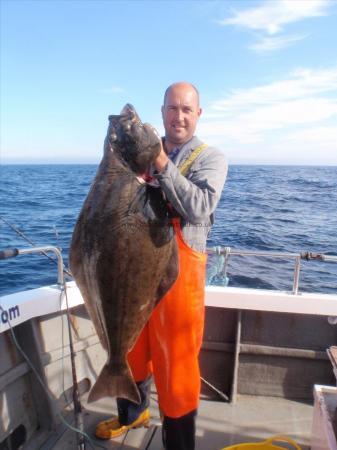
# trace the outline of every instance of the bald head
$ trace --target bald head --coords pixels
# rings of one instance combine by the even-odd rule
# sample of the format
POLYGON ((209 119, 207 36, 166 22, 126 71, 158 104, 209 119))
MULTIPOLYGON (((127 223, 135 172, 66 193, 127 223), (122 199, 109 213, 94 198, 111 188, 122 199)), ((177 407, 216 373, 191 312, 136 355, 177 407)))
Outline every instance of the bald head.
POLYGON ((198 107, 200 98, 198 89, 192 84, 187 82, 177 82, 172 84, 166 89, 164 96, 164 103, 163 101, 164 107, 167 99, 167 97, 168 95, 171 90, 176 88, 180 89, 179 88, 189 91, 188 90, 194 91, 195 95, 196 95, 198 107))
POLYGON ((165 131, 165 142, 166 150, 169 151, 175 147, 180 147, 190 140, 193 136, 196 128, 197 122, 202 112, 199 106, 199 94, 197 89, 192 84, 185 82, 180 82, 170 85, 166 90, 164 98, 164 103, 162 107, 162 114, 165 131))

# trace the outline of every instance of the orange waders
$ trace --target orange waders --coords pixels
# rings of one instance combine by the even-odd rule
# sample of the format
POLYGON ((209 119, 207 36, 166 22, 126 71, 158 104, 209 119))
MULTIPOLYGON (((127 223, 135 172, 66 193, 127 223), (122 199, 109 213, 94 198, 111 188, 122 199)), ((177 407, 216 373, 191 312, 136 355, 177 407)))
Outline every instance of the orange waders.
POLYGON ((179 262, 179 274, 177 280, 168 292, 159 302, 129 355, 128 360, 135 379, 139 386, 142 399, 141 405, 130 404, 127 400, 118 399, 118 405, 120 421, 124 418, 130 423, 147 407, 148 403, 146 399, 149 391, 149 384, 142 383, 153 373, 158 395, 159 406, 164 418, 164 430, 167 449, 194 449, 194 417, 199 404, 200 384, 200 375, 198 357, 202 340, 204 321, 204 292, 207 255, 192 249, 184 242, 178 218, 174 218, 173 222, 178 246, 179 262), (181 433, 177 426, 193 435, 193 443, 180 445, 171 434, 181 433), (132 410, 128 412, 124 410, 129 405, 132 410))

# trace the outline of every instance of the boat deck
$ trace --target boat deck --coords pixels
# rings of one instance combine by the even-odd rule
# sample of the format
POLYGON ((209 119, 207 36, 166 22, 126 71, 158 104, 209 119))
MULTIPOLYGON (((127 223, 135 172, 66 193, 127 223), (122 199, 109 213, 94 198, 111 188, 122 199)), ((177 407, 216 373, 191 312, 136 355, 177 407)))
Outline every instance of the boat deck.
MULTIPOLYGON (((310 449, 310 443, 313 409, 313 405, 303 402, 272 397, 239 396, 236 405, 202 398, 197 421, 196 450, 219 450, 226 446, 238 443, 259 441, 275 435, 285 435, 293 439, 305 450, 310 449)), ((93 437, 95 426, 99 421, 104 420, 116 412, 114 400, 107 399, 88 405, 83 398, 85 432, 91 437, 95 450, 99 448, 125 450, 137 449, 142 450, 162 450, 161 435, 161 424, 158 412, 155 392, 151 397, 151 414, 152 418, 150 427, 131 430, 125 435, 110 441, 97 440, 93 437)), ((76 449, 76 436, 63 425, 49 435, 49 439, 38 447, 36 441, 25 445, 25 450, 67 450, 76 449)), ((73 415, 69 412, 68 421, 73 421, 73 415)), ((86 444, 86 448, 91 448, 90 444, 86 444)))

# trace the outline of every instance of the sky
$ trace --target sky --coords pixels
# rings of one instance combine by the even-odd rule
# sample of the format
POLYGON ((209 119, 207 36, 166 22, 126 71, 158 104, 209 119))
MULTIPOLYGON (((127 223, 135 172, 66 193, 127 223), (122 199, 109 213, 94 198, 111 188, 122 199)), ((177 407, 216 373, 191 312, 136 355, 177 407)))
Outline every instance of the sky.
POLYGON ((197 135, 208 144, 217 146, 225 153, 230 164, 270 164, 337 165, 337 0, 264 0, 180 1, 22 0, 0 0, 1 10, 0 122, 1 140, 0 163, 98 163, 101 159, 109 114, 118 114, 126 103, 132 103, 143 121, 151 123, 163 134, 160 108, 166 87, 176 81, 189 81, 199 88, 203 111, 197 129, 197 135))

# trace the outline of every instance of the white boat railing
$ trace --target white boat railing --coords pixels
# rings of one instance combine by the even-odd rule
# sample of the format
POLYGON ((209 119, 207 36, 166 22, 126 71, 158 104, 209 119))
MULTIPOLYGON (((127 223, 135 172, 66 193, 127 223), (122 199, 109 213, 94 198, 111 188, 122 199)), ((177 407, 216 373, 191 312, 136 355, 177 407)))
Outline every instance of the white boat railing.
MULTIPOLYGON (((299 263, 300 259, 319 259, 314 254, 281 253, 235 250, 228 248, 207 249, 211 254, 217 253, 223 259, 228 259, 230 255, 251 256, 272 256, 280 258, 291 257, 297 262, 293 292, 222 286, 206 286, 205 306, 244 310, 252 310, 322 315, 328 317, 329 322, 337 323, 337 295, 318 293, 298 293, 298 285, 299 263)), ((10 324, 14 326, 35 317, 66 310, 67 306, 65 296, 64 273, 70 274, 63 266, 63 259, 59 249, 51 246, 22 249, 10 249, 0 251, 0 260, 31 253, 41 253, 46 256, 46 251, 56 253, 57 260, 52 259, 58 266, 58 284, 31 290, 18 292, 0 297, 0 334, 10 328, 10 324)), ((68 293, 69 307, 74 307, 83 303, 83 299, 74 281, 67 281, 66 285, 68 293)), ((320 255, 319 260, 337 261, 337 257, 330 255, 320 255)), ((225 263, 222 270, 226 270, 225 263)))
POLYGON ((288 259, 294 259, 295 261, 294 268, 293 285, 292 294, 298 294, 300 272, 301 268, 301 260, 310 261, 308 260, 322 261, 337 262, 337 256, 310 252, 300 252, 298 253, 282 252, 250 251, 233 249, 230 247, 219 247, 207 248, 207 254, 214 254, 224 258, 223 265, 221 272, 221 277, 225 278, 226 276, 228 264, 230 256, 249 256, 266 257, 288 259))
POLYGON ((54 246, 43 246, 39 247, 34 247, 18 249, 18 248, 9 249, 1 250, 0 253, 0 260, 12 258, 20 255, 36 253, 41 253, 49 258, 46 252, 52 252, 57 256, 58 276, 57 282, 60 286, 64 284, 64 271, 65 271, 63 262, 63 258, 60 249, 54 246))
MULTIPOLYGON (((216 246, 212 248, 207 248, 207 254, 215 254, 223 258, 221 273, 218 274, 224 279, 226 278, 228 264, 230 256, 251 256, 275 258, 288 259, 294 259, 294 270, 292 294, 298 294, 300 272, 301 268, 301 260, 311 260, 327 262, 337 262, 337 256, 333 255, 327 255, 322 253, 306 252, 290 253, 292 252, 275 252, 240 250, 227 247, 216 246)), ((71 275, 71 273, 64 267, 62 255, 60 249, 54 246, 43 246, 39 247, 25 248, 19 249, 15 248, 11 249, 0 250, 0 260, 7 259, 25 254, 37 253, 41 253, 49 258, 46 252, 52 252, 57 256, 58 274, 57 283, 62 286, 64 283, 64 273, 71 275)))

